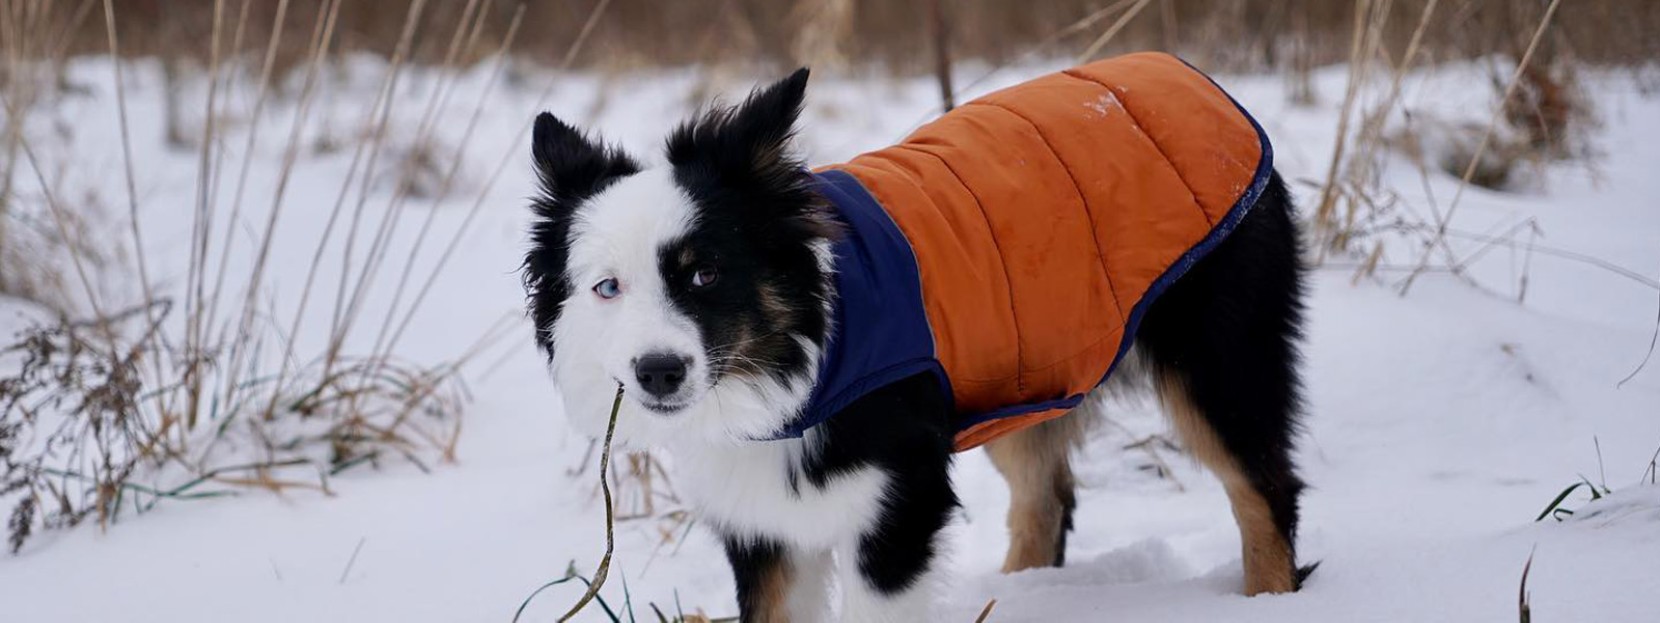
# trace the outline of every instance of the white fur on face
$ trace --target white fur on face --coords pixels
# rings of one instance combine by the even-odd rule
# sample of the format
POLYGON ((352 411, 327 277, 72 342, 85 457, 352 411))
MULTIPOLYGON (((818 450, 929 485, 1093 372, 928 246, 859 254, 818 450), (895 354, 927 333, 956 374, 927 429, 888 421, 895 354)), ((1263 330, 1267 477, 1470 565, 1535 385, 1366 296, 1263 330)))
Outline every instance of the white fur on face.
MULTIPOLYGON (((624 385, 625 399, 618 416, 617 439, 633 445, 660 446, 689 440, 731 442, 764 437, 785 425, 807 399, 816 369, 779 383, 769 375, 712 378, 708 350, 696 324, 671 302, 660 269, 660 250, 684 237, 696 225, 698 208, 674 182, 671 169, 656 166, 622 179, 584 203, 573 216, 567 268, 572 294, 550 332, 554 344, 551 368, 571 421, 580 430, 595 437, 603 434, 618 383, 624 385), (637 400, 648 395, 635 381, 634 361, 649 353, 670 353, 688 360, 686 384, 667 401, 686 405, 674 414, 650 412, 637 400), (601 299, 592 287, 610 277, 618 280, 622 294, 612 299, 601 299)), ((818 360, 818 349, 805 339, 811 361, 818 360)))

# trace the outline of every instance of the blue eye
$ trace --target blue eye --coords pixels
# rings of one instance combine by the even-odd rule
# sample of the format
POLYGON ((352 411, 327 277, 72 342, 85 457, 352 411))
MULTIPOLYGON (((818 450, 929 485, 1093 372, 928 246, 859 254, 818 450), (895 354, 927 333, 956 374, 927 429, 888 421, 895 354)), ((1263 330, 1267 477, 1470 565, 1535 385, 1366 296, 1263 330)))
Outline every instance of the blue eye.
POLYGON ((597 283, 593 288, 595 294, 604 299, 613 299, 621 294, 619 282, 614 278, 608 278, 597 283))

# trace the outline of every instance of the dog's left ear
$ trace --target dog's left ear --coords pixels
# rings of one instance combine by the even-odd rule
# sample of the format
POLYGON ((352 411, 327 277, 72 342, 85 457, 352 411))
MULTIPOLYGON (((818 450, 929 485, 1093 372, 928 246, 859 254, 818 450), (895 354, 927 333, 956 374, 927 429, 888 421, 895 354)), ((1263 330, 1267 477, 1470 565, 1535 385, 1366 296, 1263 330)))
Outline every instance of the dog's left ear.
POLYGON ((727 183, 742 186, 744 182, 767 181, 775 175, 802 168, 802 164, 791 156, 788 149, 796 123, 802 111, 809 70, 801 67, 785 79, 753 92, 740 106, 713 110, 679 127, 668 139, 667 153, 669 162, 678 169, 716 177, 727 183))

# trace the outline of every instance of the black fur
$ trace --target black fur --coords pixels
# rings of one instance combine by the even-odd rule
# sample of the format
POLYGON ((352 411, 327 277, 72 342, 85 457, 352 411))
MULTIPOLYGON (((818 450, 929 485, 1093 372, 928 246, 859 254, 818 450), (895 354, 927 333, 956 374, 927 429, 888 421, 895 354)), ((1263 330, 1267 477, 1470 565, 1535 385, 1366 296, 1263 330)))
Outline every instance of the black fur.
POLYGON ((852 403, 821 426, 821 451, 803 462, 802 469, 807 480, 820 488, 836 475, 871 465, 890 474, 890 484, 876 529, 861 536, 858 562, 861 573, 879 591, 892 594, 909 588, 935 559, 937 534, 959 502, 949 479, 953 434, 948 404, 933 374, 922 374, 891 384, 852 403))
POLYGON ((803 164, 786 153, 803 100, 807 72, 804 68, 785 80, 752 95, 739 107, 716 109, 672 132, 665 147, 675 180, 699 208, 698 219, 686 236, 659 250, 659 266, 673 303, 698 324, 716 378, 729 374, 770 374, 781 380, 804 372, 813 362, 795 338, 800 335, 821 348, 829 331, 823 305, 829 296, 829 277, 822 272, 812 246, 815 241, 828 239, 836 233, 824 199, 813 190, 813 180, 803 164), (713 284, 699 289, 691 286, 692 275, 701 268, 719 275, 713 284))
POLYGON ((548 113, 542 113, 535 120, 532 153, 542 192, 533 200, 532 209, 537 217, 531 227, 531 248, 524 260, 522 276, 536 333, 537 344, 551 357, 553 346, 547 332, 552 327, 571 292, 565 270, 568 259, 570 217, 579 204, 623 177, 639 172, 641 166, 620 150, 589 139, 581 133, 548 113))
POLYGON ((785 546, 771 540, 740 538, 728 536, 722 539, 729 563, 733 570, 740 612, 754 619, 754 613, 765 611, 766 607, 761 601, 766 598, 764 592, 768 574, 777 572, 776 567, 787 563, 785 546))
POLYGON ((1298 516, 1298 499, 1305 485, 1296 474, 1292 458, 1300 411, 1297 341, 1301 338, 1304 287, 1298 234, 1289 193, 1276 173, 1250 213, 1239 223, 1234 232, 1151 305, 1136 337, 1136 345, 1157 372, 1173 373, 1184 380, 1192 400, 1259 493, 1268 501, 1278 531, 1294 547, 1298 516))
MULTIPOLYGON (((862 576, 878 591, 889 595, 909 589, 935 561, 938 534, 958 502, 949 478, 953 431, 949 419, 949 408, 932 373, 909 377, 864 395, 819 428, 821 451, 790 468, 793 475, 815 487, 822 487, 837 476, 872 466, 890 474, 891 484, 875 529, 860 536, 857 565, 862 576)), ((745 604, 745 578, 756 577, 777 560, 760 554, 754 542, 727 535, 724 540, 738 580, 740 604, 745 604)))

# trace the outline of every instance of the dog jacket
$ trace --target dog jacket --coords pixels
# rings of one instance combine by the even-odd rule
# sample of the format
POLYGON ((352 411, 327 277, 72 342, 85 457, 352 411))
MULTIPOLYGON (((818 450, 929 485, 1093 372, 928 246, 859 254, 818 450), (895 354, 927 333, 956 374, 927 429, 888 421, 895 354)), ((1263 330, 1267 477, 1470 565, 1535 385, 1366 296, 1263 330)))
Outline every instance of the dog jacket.
POLYGON ((935 373, 953 405, 956 449, 964 451, 1004 434, 1065 414, 1108 378, 1131 344, 1139 321, 1157 296, 1225 238, 1256 201, 1271 176, 1271 146, 1258 124, 1206 75, 1168 54, 1144 53, 1103 60, 1039 78, 976 99, 923 126, 900 143, 814 172, 819 187, 845 225, 845 235, 834 242, 836 300, 832 327, 814 392, 797 420, 780 435, 794 438, 876 388, 919 373, 935 373))

